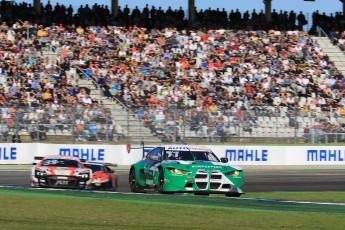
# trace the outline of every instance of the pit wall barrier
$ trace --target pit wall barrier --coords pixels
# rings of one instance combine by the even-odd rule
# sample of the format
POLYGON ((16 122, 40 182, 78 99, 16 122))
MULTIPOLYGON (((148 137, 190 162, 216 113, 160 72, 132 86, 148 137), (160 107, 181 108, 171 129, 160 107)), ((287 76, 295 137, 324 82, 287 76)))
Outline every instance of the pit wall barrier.
MULTIPOLYGON (((235 165, 302 165, 345 165, 345 146, 219 146, 205 145, 209 148, 219 157, 225 157, 229 159, 229 163, 235 165)), ((58 155, 74 156, 85 160, 117 164, 120 165, 131 165, 143 157, 143 150, 137 147, 130 149, 128 145, 90 145, 56 144, 28 143, 6 143, 0 145, 0 164, 32 164, 35 156, 58 155)), ((146 154, 150 149, 145 149, 146 154)))

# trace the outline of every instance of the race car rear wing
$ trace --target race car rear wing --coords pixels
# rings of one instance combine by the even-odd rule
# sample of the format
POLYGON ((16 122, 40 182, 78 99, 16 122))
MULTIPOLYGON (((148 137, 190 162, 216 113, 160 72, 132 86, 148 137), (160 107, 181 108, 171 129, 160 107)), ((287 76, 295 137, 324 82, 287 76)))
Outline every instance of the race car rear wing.
POLYGON ((35 155, 34 160, 32 165, 36 165, 45 157, 40 156, 36 156, 35 155))
MULTIPOLYGON (((40 156, 35 156, 34 159, 33 165, 37 165, 44 157, 40 156)), ((80 159, 80 161, 84 163, 88 161, 85 159, 80 159)))
POLYGON ((117 165, 119 164, 109 163, 105 163, 106 166, 115 167, 119 166, 117 165))
POLYGON ((118 165, 119 164, 113 163, 108 163, 100 162, 88 161, 84 161, 84 163, 92 163, 103 164, 110 167, 117 167, 118 165))
POLYGON ((145 157, 149 151, 150 152, 153 148, 154 150, 155 146, 145 146, 144 142, 141 142, 140 146, 136 147, 134 147, 130 144, 127 144, 127 150, 129 154, 130 150, 135 149, 142 149, 142 158, 146 158, 145 157))

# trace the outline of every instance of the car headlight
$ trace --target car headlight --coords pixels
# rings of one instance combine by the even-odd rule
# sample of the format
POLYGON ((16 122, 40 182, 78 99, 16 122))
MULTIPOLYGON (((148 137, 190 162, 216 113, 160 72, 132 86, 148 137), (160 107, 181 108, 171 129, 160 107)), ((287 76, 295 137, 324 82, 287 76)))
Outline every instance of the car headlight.
POLYGON ((87 171, 85 172, 81 172, 79 175, 80 178, 85 179, 89 179, 89 172, 87 171))
POLYGON ((240 175, 240 171, 238 170, 234 170, 236 171, 231 171, 224 174, 227 176, 231 176, 236 177, 240 175))
POLYGON ((191 172, 184 170, 173 168, 168 168, 166 169, 172 173, 172 174, 179 175, 187 175, 191 173, 191 172))
POLYGON ((46 171, 45 171, 41 169, 35 169, 35 177, 43 177, 47 175, 46 171))

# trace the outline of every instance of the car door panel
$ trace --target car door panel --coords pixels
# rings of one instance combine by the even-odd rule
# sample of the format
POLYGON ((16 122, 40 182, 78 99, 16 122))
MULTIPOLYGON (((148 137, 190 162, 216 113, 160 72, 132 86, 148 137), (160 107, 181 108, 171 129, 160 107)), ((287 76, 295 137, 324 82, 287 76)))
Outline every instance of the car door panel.
POLYGON ((148 155, 145 161, 144 171, 146 184, 152 186, 154 185, 153 181, 156 168, 157 164, 161 162, 162 156, 162 148, 160 147, 151 151, 148 155))

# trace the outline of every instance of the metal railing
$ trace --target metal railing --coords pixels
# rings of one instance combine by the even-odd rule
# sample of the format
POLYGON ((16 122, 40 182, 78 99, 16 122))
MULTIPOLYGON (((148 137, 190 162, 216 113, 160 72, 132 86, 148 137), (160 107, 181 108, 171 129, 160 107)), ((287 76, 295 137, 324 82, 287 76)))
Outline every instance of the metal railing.
POLYGON ((52 109, 41 106, 37 107, 11 107, 1 108, 0 126, 1 140, 3 142, 14 142, 13 139, 15 135, 19 135, 21 137, 21 141, 34 142, 58 141, 63 142, 90 141, 105 141, 107 142, 116 141, 124 136, 119 127, 115 125, 110 113, 109 109, 101 108, 94 108, 91 106, 79 106, 76 108, 67 107, 54 110, 52 109))
POLYGON ((16 134, 20 136, 22 142, 56 142, 65 143, 88 142, 104 142, 109 143, 119 141, 136 144, 141 142, 150 143, 207 143, 223 142, 228 143, 234 142, 239 143, 320 143, 345 142, 344 122, 345 118, 337 116, 335 112, 320 111, 316 114, 312 113, 303 114, 299 108, 293 108, 266 106, 253 106, 245 108, 223 108, 213 112, 207 109, 187 108, 180 108, 176 106, 170 106, 163 110, 153 107, 128 108, 124 113, 118 113, 112 108, 104 109, 82 108, 71 108, 54 112, 48 109, 27 107, 10 107, 8 113, 3 113, 7 109, 2 109, 0 128, 2 142, 11 142, 16 134), (81 119, 84 123, 82 129, 79 124, 81 119))
POLYGON ((317 31, 317 36, 320 37, 329 37, 329 35, 319 26, 316 27, 317 31))
POLYGON ((339 52, 330 51, 332 52, 327 54, 330 58, 330 60, 334 62, 334 64, 337 68, 342 70, 343 73, 345 65, 344 60, 344 51, 340 49, 341 48, 337 45, 332 45, 333 41, 331 40, 331 36, 324 31, 320 26, 317 26, 317 37, 327 38, 327 41, 326 41, 322 39, 319 40, 321 48, 325 48, 326 49, 328 48, 337 50, 339 52), (331 47, 330 45, 331 43, 331 47))

